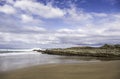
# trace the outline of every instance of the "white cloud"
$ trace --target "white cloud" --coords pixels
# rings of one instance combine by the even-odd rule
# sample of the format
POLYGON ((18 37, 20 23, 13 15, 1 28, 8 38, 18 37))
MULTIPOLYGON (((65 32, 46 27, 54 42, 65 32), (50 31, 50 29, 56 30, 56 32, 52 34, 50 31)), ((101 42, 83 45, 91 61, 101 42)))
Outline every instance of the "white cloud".
POLYGON ((8 33, 4 33, 0 32, 0 41, 2 37, 2 42, 0 42, 0 44, 16 42, 20 43, 31 44, 49 44, 58 43, 58 41, 59 43, 58 38, 55 37, 50 34, 46 34, 42 33, 44 34, 38 34, 40 33, 36 34, 32 33, 34 34, 22 34, 8 33))
POLYGON ((5 4, 7 5, 1 6, 0 7, 0 12, 1 12, 8 14, 12 14, 16 13, 16 11, 12 6, 5 4))
POLYGON ((78 10, 74 7, 73 7, 70 9, 63 10, 54 7, 49 4, 47 5, 43 5, 42 3, 38 3, 32 0, 18 0, 15 2, 9 2, 14 5, 13 7, 9 5, 6 4, 6 5, 0 7, 0 11, 8 14, 12 14, 16 12, 17 10, 17 12, 14 16, 14 17, 7 15, 1 15, 1 17, 6 19, 6 21, 3 21, 3 19, 0 19, 0 24, 3 26, 0 26, 0 44, 6 43, 10 43, 15 42, 27 44, 48 44, 46 45, 55 44, 71 44, 75 45, 80 44, 96 44, 103 43, 101 44, 108 43, 119 43, 120 35, 120 14, 114 13, 97 13, 93 12, 89 13, 82 10, 78 10), (47 21, 49 20, 48 18, 59 18, 57 17, 62 17, 58 19, 62 22, 55 23, 58 21, 53 20, 47 21), (45 22, 47 23, 44 25, 41 24, 41 20, 45 22), (6 9, 10 9, 11 8, 9 7, 12 7, 10 11, 6 9), (38 15, 39 17, 34 16, 34 15, 38 15), (46 19, 44 20, 43 18, 47 18, 47 20, 46 19), (21 11, 22 9, 24 12, 24 13, 21 11), (51 27, 50 24, 54 26, 51 27), (16 10, 15 12, 15 8, 17 8, 16 10), (64 25, 61 27, 59 26, 64 25), (17 20, 20 19, 22 20, 17 20), (50 29, 45 29, 48 28, 50 29))
POLYGON ((91 13, 91 15, 98 17, 107 17, 107 14, 105 13, 91 13))
POLYGON ((6 0, 6 2, 10 4, 14 4, 16 2, 13 0, 6 0))
POLYGON ((21 17, 22 21, 26 23, 29 22, 33 22, 34 21, 33 17, 32 17, 28 15, 22 14, 21 17))
POLYGON ((65 33, 74 33, 75 31, 76 30, 65 28, 57 30, 58 32, 65 33))
POLYGON ((41 27, 35 26, 24 26, 23 29, 25 30, 32 31, 45 32, 46 30, 46 29, 41 27))
POLYGON ((41 25, 45 23, 40 19, 36 18, 35 18, 31 15, 25 14, 21 14, 21 16, 20 17, 22 22, 27 24, 28 23, 29 24, 30 23, 34 25, 37 24, 41 24, 41 25))
POLYGON ((112 16, 114 16, 114 17, 120 20, 120 14, 116 14, 112 16))
POLYGON ((65 22, 69 23, 70 25, 74 25, 72 29, 71 30, 68 26, 68 28, 62 28, 58 30, 58 34, 57 34, 59 39, 62 40, 63 43, 81 44, 96 44, 113 43, 120 43, 119 41, 120 37, 120 14, 113 13, 109 14, 103 13, 94 13, 90 12, 88 13, 83 11, 77 12, 76 9, 72 8, 74 9, 69 10, 68 12, 68 16, 64 18, 65 22))
POLYGON ((49 18, 56 18, 64 16, 65 12, 62 10, 58 8, 56 8, 50 5, 51 4, 47 5, 44 5, 40 3, 38 3, 34 1, 29 1, 31 0, 27 1, 29 0, 23 0, 25 1, 22 0, 20 1, 16 1, 16 4, 15 2, 14 7, 20 8, 21 9, 25 11, 27 11, 35 15, 39 15, 40 17, 49 18))
POLYGON ((66 11, 68 15, 67 16, 66 18, 65 16, 65 20, 72 22, 76 22, 74 23, 80 22, 84 22, 92 19, 93 18, 91 14, 87 13, 82 10, 78 10, 74 7, 70 8, 72 9, 69 9, 66 11))
POLYGON ((68 16, 67 15, 64 19, 64 21, 70 25, 73 25, 74 29, 68 29, 70 28, 62 29, 61 31, 61 29, 58 31, 69 33, 79 33, 84 34, 88 36, 95 35, 99 35, 97 36, 101 35, 106 36, 104 35, 108 36, 107 35, 111 36, 109 35, 114 36, 112 35, 116 36, 115 35, 119 36, 118 35, 120 36, 120 28, 119 30, 120 26, 120 14, 116 13, 106 14, 108 13, 101 13, 85 12, 82 10, 78 10, 74 7, 71 7, 73 8, 67 10, 68 16), (117 32, 112 32, 114 31, 111 32, 109 31, 109 32, 105 30, 113 30, 115 31, 116 30, 117 32), (79 29, 80 31, 77 30, 79 29), (119 31, 117 31, 118 29, 119 31))

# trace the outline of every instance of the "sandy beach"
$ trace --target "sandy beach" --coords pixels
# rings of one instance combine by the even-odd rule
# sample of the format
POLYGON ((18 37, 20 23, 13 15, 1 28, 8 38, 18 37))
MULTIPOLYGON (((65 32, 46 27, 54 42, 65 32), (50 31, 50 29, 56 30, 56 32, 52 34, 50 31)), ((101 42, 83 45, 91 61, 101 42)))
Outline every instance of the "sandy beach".
POLYGON ((120 61, 118 60, 114 61, 110 61, 94 62, 82 63, 74 64, 76 63, 72 64, 73 63, 69 64, 55 64, 43 65, 37 66, 21 69, 16 70, 2 73, 0 75, 0 79, 120 79, 120 61))

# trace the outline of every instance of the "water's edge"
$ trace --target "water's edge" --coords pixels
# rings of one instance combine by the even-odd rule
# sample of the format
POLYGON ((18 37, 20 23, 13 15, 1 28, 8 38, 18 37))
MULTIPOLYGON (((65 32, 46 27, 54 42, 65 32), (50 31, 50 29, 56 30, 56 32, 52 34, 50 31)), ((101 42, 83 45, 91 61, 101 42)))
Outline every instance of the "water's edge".
MULTIPOLYGON (((9 51, 5 53, 0 53, 0 72, 5 71, 13 70, 27 67, 39 65, 50 64, 57 64, 62 63, 60 64, 64 63, 62 64, 67 63, 81 63, 96 62, 100 62, 105 60, 103 58, 103 60, 95 58, 87 57, 70 56, 65 56, 53 55, 43 54, 39 52, 40 53, 33 51, 13 51, 11 52, 9 51)), ((110 59, 106 60, 109 61, 109 60, 110 59)))

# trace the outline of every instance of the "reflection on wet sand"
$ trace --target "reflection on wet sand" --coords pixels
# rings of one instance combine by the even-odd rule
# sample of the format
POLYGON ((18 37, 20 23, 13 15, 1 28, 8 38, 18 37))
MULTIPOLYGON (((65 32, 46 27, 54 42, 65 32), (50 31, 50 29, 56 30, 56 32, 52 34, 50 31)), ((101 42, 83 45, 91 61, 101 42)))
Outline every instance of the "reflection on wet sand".
POLYGON ((1 74, 0 77, 0 79, 120 79, 120 60, 115 60, 117 61, 106 61, 98 62, 82 63, 74 64, 76 63, 72 64, 73 63, 65 64, 53 64, 37 66, 21 69, 13 71, 6 72, 1 74))

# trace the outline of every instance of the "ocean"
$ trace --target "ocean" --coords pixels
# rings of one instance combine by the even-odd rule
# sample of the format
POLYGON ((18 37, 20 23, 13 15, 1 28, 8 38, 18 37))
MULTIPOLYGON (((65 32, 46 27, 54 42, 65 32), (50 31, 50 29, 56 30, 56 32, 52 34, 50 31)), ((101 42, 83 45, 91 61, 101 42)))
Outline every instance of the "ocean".
POLYGON ((88 58, 86 59, 78 57, 74 57, 70 56, 71 57, 63 56, 53 55, 43 54, 39 52, 32 51, 31 49, 0 49, 0 72, 4 71, 8 71, 18 69, 32 66, 39 65, 47 64, 60 63, 76 63, 91 62, 99 62, 99 60, 88 58))

